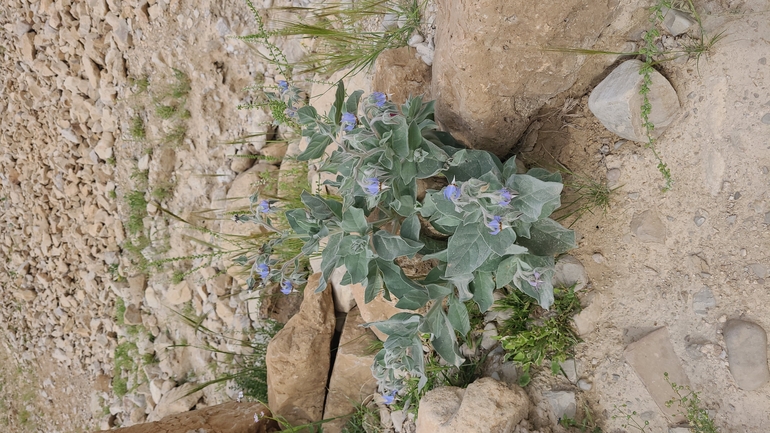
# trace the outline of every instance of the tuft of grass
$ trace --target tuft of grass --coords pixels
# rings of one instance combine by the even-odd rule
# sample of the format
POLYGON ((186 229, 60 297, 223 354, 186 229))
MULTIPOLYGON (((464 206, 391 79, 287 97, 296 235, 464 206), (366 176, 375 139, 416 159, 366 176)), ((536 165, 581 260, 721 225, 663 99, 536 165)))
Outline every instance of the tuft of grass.
POLYGON ((121 298, 117 298, 115 304, 115 318, 116 323, 120 326, 124 326, 125 324, 124 318, 126 309, 125 301, 121 298))
POLYGON ((152 190, 151 195, 154 199, 158 201, 162 201, 172 196, 173 190, 173 186, 170 184, 165 184, 160 186, 157 186, 152 190))
POLYGON ((138 78, 129 78, 129 82, 130 86, 134 88, 133 93, 134 95, 138 95, 146 92, 149 88, 150 83, 149 82, 149 78, 146 76, 138 78))
POLYGON ((605 213, 609 210, 614 194, 621 186, 611 188, 604 182, 596 180, 588 176, 575 173, 561 165, 561 169, 567 176, 564 182, 565 190, 570 198, 570 201, 562 205, 559 209, 559 214, 554 218, 558 221, 563 221, 572 217, 574 218, 568 227, 571 227, 585 215, 589 213, 593 215, 596 210, 605 213))
POLYGON ((128 219, 126 223, 126 228, 131 235, 139 235, 144 233, 144 224, 143 220, 147 215, 146 207, 147 203, 144 191, 134 190, 127 194, 125 198, 129 208, 129 212, 128 219))
POLYGON ((187 130, 185 126, 181 124, 174 125, 174 127, 167 131, 161 140, 162 144, 171 146, 173 148, 178 148, 184 143, 184 139, 186 135, 187 130))
POLYGON ((176 115, 178 110, 175 106, 159 104, 157 104, 155 108, 155 115, 164 120, 169 119, 176 115))
POLYGON ((342 429, 342 433, 376 433, 380 432, 380 422, 379 411, 365 404, 356 404, 354 413, 350 417, 345 425, 342 429))
POLYGON ((719 431, 716 426, 707 409, 703 406, 699 396, 699 392, 695 392, 688 386, 678 385, 670 381, 667 371, 664 375, 666 381, 671 387, 676 394, 676 398, 666 402, 666 406, 670 408, 676 404, 678 409, 678 413, 686 418, 695 433, 718 433, 719 431))
POLYGON ((586 403, 583 407, 583 414, 582 419, 579 420, 566 417, 561 419, 559 423, 562 427, 574 429, 582 433, 603 433, 602 428, 597 423, 592 412, 586 403))
POLYGON ((144 140, 146 137, 146 133, 144 123, 144 121, 140 115, 137 114, 131 119, 131 123, 129 129, 129 135, 135 140, 144 140))
POLYGON ((505 359, 511 359, 522 367, 523 372, 519 379, 520 386, 526 386, 531 379, 530 370, 532 366, 540 366, 545 359, 550 359, 552 373, 556 376, 561 370, 560 364, 573 354, 573 348, 580 341, 572 327, 572 316, 580 311, 580 303, 572 287, 567 289, 554 289, 555 301, 550 311, 543 310, 529 297, 514 289, 507 296, 496 303, 494 308, 498 310, 509 310, 514 314, 504 322, 499 331, 499 339, 506 352, 505 359))

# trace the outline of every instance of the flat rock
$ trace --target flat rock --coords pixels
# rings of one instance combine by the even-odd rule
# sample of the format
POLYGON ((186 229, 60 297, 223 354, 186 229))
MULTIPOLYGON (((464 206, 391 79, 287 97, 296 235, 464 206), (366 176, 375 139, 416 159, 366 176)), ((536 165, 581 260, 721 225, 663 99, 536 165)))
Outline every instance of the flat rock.
POLYGON ((416 427, 416 433, 443 433, 476 432, 510 433, 528 415, 530 403, 526 392, 518 385, 507 385, 488 377, 479 379, 464 389, 453 387, 441 387, 429 391, 420 401, 416 427))
POLYGON ((678 408, 674 407, 670 408, 666 406, 666 402, 677 397, 671 386, 665 381, 665 373, 667 373, 670 381, 678 385, 685 386, 689 385, 689 380, 684 371, 680 361, 672 346, 667 328, 663 327, 648 334, 637 341, 628 345, 625 351, 625 359, 634 370, 660 409, 672 423, 684 422, 685 418, 678 412, 678 408))
POLYGON ((701 290, 696 293, 693 297, 693 309, 696 314, 705 315, 708 309, 716 307, 716 300, 711 290, 707 287, 703 287, 701 290))
MULTIPOLYGON (((390 302, 385 299, 380 292, 371 302, 365 304, 365 287, 360 284, 354 284, 350 286, 357 305, 363 318, 367 322, 375 322, 387 320, 395 314, 404 311, 395 307, 397 301, 394 297, 390 302)), ((379 330, 376 326, 372 326, 371 329, 381 341, 387 340, 388 336, 379 330)))
POLYGON ((320 281, 320 273, 311 275, 304 291, 304 298, 299 312, 288 321, 282 330, 278 332, 268 345, 266 358, 268 394, 268 404, 276 415, 283 417, 294 426, 322 420, 330 362, 330 346, 336 322, 331 291, 328 287, 320 293, 315 293, 320 281))
MULTIPOLYGON (((591 93, 588 104, 590 110, 608 130, 623 138, 638 142, 648 142, 646 129, 642 124, 641 110, 642 102, 642 97, 639 92, 644 77, 639 72, 644 62, 637 60, 628 60, 612 71, 591 93)), ((652 82, 648 96, 652 108, 648 119, 655 125, 652 136, 657 137, 674 121, 680 110, 679 100, 676 92, 666 78, 656 71, 652 71, 652 82)))
POLYGON ((179 433, 196 432, 219 433, 264 433, 278 430, 278 423, 272 419, 272 415, 268 408, 259 402, 228 402, 222 404, 211 406, 196 410, 167 416, 160 420, 114 430, 120 433, 179 433), (258 418, 255 424, 255 414, 258 418))
POLYGON ((148 416, 148 422, 157 421, 168 415, 176 414, 188 411, 196 405, 198 401, 203 395, 203 391, 192 392, 196 385, 192 383, 186 383, 169 391, 163 395, 152 412, 148 416))
POLYGON ((542 393, 544 400, 548 403, 551 412, 554 416, 556 422, 566 417, 569 418, 574 419, 577 411, 577 405, 574 392, 568 391, 546 391, 542 393))
POLYGON ((664 19, 662 23, 663 27, 673 36, 677 36, 686 32, 698 22, 687 12, 681 10, 665 8, 665 7, 661 9, 664 15, 664 19))
POLYGON ((376 392, 377 383, 372 374, 371 370, 375 354, 370 351, 370 345, 378 339, 371 330, 362 327, 364 322, 357 307, 354 307, 348 312, 341 335, 329 384, 323 419, 338 418, 324 425, 324 433, 340 433, 348 420, 346 416, 355 412, 355 405, 360 404, 369 396, 376 392))
POLYGON ((335 308, 336 311, 346 313, 356 306, 356 301, 352 290, 351 285, 342 284, 341 281, 347 271, 344 265, 334 270, 330 278, 335 308))
POLYGON ((631 232, 641 241, 647 243, 664 243, 666 235, 666 227, 655 211, 651 210, 646 210, 633 216, 630 226, 631 232))
POLYGON ((742 389, 749 391, 758 389, 770 380, 770 373, 767 362, 767 338, 766 331, 756 323, 737 319, 726 321, 723 331, 727 351, 730 371, 738 386, 742 389))
POLYGON ((165 291, 164 296, 165 301, 171 305, 177 305, 182 304, 191 300, 192 298, 192 292, 187 281, 181 281, 181 282, 170 287, 165 291))

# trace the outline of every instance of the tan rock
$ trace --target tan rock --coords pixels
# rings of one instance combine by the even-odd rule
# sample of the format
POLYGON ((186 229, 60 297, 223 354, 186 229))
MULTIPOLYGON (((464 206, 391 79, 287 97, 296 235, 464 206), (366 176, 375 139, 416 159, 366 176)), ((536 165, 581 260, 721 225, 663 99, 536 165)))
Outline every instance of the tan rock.
POLYGON ((178 305, 190 301, 192 298, 192 293, 186 280, 168 288, 164 295, 164 299, 171 305, 178 305))
MULTIPOLYGON (((365 287, 360 284, 354 284, 350 286, 361 315, 365 322, 374 322, 386 320, 395 314, 404 311, 395 307, 396 299, 391 297, 392 301, 387 301, 380 293, 368 304, 364 302, 365 298, 365 287)), ((387 335, 378 330, 375 325, 371 329, 382 342, 387 339, 387 335)))
POLYGON ((158 421, 112 430, 119 433, 186 433, 192 431, 204 431, 208 433, 264 433, 278 430, 278 423, 270 419, 272 415, 267 407, 258 402, 229 402, 198 410, 167 416, 158 421), (255 424, 255 414, 259 419, 255 424))
MULTIPOLYGON (((361 403, 376 391, 377 383, 372 375, 371 368, 375 354, 369 350, 370 345, 378 339, 369 329, 361 327, 365 323, 357 307, 355 307, 348 312, 338 348, 330 381, 323 418, 329 419, 351 414, 355 412, 355 405, 361 403)), ((331 433, 340 433, 349 418, 344 417, 324 424, 324 432, 331 433)))
POLYGON ((203 391, 191 392, 197 386, 192 383, 186 383, 169 391, 163 395, 153 411, 148 415, 148 421, 157 421, 166 416, 188 411, 197 404, 198 400, 203 396, 203 391))
POLYGON ((336 311, 346 313, 356 306, 356 302, 351 285, 345 285, 341 284, 341 280, 347 271, 344 265, 334 270, 330 278, 330 282, 331 282, 335 308, 336 311))
POLYGON ((36 50, 34 43, 35 32, 30 32, 24 34, 20 36, 21 42, 21 51, 22 57, 27 64, 31 66, 34 62, 35 58, 36 50))
POLYGON ((397 104, 402 104, 411 96, 417 96, 424 95, 423 101, 430 100, 431 68, 415 56, 415 49, 410 47, 399 48, 386 50, 377 57, 374 68, 372 87, 375 91, 383 92, 387 95, 389 100, 397 104))
MULTIPOLYGON (((269 173, 277 170, 276 166, 259 162, 246 171, 237 176, 228 190, 225 203, 226 207, 225 211, 229 214, 233 212, 248 212, 250 204, 249 197, 259 190, 269 194, 275 194, 275 187, 277 176, 269 173)), ((250 224, 236 222, 229 219, 222 222, 221 232, 226 234, 249 235, 264 233, 265 230, 254 224, 250 224)))
POLYGON ((417 418, 416 433, 445 433, 468 432, 509 433, 528 415, 530 403, 526 392, 518 385, 507 385, 488 377, 477 380, 465 389, 454 387, 441 387, 430 391, 421 399, 417 418))
POLYGON ((276 415, 283 416, 294 426, 321 420, 326 392, 326 385, 330 363, 330 345, 335 326, 335 318, 331 293, 328 288, 320 293, 314 293, 320 281, 320 273, 310 277, 304 292, 304 299, 298 314, 291 318, 285 326, 268 345, 266 360, 268 383, 268 403, 276 415))

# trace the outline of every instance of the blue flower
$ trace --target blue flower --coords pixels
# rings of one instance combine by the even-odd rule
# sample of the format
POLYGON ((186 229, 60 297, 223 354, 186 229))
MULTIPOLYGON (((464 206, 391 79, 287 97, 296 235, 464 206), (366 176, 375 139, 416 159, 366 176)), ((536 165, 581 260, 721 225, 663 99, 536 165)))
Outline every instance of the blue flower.
POLYGON ((500 206, 508 206, 513 198, 515 198, 517 194, 513 193, 509 190, 506 188, 504 188, 499 191, 498 192, 499 197, 498 204, 500 206))
POLYGON ((457 186, 453 181, 451 184, 446 187, 445 188, 443 192, 444 197, 448 200, 453 201, 460 197, 460 190, 457 186))
POLYGON ((544 282, 541 278, 542 274, 538 271, 534 271, 533 274, 533 279, 528 281, 529 284, 536 289, 540 289, 540 287, 544 282))
POLYGON ((257 269, 260 276, 263 280, 267 280, 269 275, 269 268, 267 264, 263 263, 257 265, 257 269))
POLYGON ((297 116, 297 108, 292 106, 289 106, 284 112, 285 115, 290 118, 293 118, 297 116))
POLYGON ((364 179, 363 187, 366 192, 371 195, 374 196, 380 193, 383 189, 382 183, 377 178, 373 177, 364 179))
POLYGON ((289 280, 284 280, 281 284, 281 292, 285 295, 286 295, 290 294, 293 290, 293 285, 291 281, 289 280))
POLYGON ((491 229, 490 234, 492 235, 496 235, 500 233, 502 229, 502 221, 500 216, 494 216, 490 222, 486 223, 486 226, 491 229))
POLYGON ((378 107, 382 107, 385 103, 387 99, 385 94, 381 92, 373 92, 370 97, 370 101, 374 103, 378 107))
POLYGON ((347 112, 342 115, 342 118, 340 124, 346 132, 347 131, 351 131, 355 126, 357 122, 355 115, 351 113, 347 112))
POLYGON ((395 396, 396 392, 396 390, 392 390, 389 394, 384 394, 382 395, 383 401, 384 404, 389 405, 394 403, 395 396))
POLYGON ((261 200, 257 206, 257 213, 267 213, 271 211, 270 204, 267 200, 261 200))
POLYGON ((281 90, 282 93, 288 90, 288 83, 284 80, 279 80, 277 84, 281 90))

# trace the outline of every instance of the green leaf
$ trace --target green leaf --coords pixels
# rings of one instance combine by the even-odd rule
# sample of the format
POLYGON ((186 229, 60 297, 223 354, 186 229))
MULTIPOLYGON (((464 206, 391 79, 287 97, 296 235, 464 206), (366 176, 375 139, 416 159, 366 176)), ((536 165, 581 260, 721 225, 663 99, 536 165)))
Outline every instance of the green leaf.
POLYGON ((399 299, 411 291, 423 291, 424 289, 404 274, 403 270, 397 265, 389 261, 379 258, 374 259, 382 273, 383 281, 386 289, 399 299))
POLYGON ((345 256, 343 261, 351 280, 350 284, 362 283, 367 279, 369 260, 365 252, 363 252, 358 254, 345 256))
POLYGON ((398 302, 395 304, 396 308, 414 310, 416 310, 424 306, 430 299, 429 295, 427 290, 415 290, 408 292, 403 296, 399 298, 398 302))
POLYGON ((321 275, 319 286, 316 292, 322 291, 326 288, 329 277, 330 279, 331 274, 338 266, 340 256, 338 256, 340 244, 343 238, 343 233, 336 233, 336 234, 329 236, 328 243, 322 252, 321 275))
POLYGON ((331 137, 318 133, 312 136, 309 141, 307 147, 296 159, 300 161, 306 161, 321 158, 324 154, 327 147, 332 141, 331 137))
POLYGON ((463 149, 455 153, 452 158, 451 167, 444 173, 448 180, 454 179, 459 182, 463 182, 473 178, 480 178, 487 173, 493 173, 498 177, 501 175, 502 165, 498 158, 489 152, 478 150, 467 150, 463 149))
POLYGON ((302 203, 306 205, 313 217, 319 220, 325 220, 333 217, 335 214, 326 201, 319 197, 303 191, 300 196, 302 203))
POLYGON ((318 116, 317 110, 313 107, 308 105, 302 107, 297 110, 297 114, 299 123, 303 126, 307 126, 313 124, 316 120, 318 116))
POLYGON ((454 290, 450 288, 443 285, 437 284, 428 284, 426 286, 430 299, 437 301, 453 293, 454 290))
POLYGON ((555 221, 550 219, 545 219, 534 222, 531 226, 530 231, 530 238, 518 238, 519 244, 529 249, 532 254, 539 256, 551 256, 568 251, 576 247, 574 231, 565 228, 555 221))
POLYGON ((409 336, 415 333, 420 325, 423 319, 421 315, 413 313, 402 312, 394 315, 388 319, 383 321, 367 323, 363 327, 369 327, 374 326, 383 333, 389 336, 409 336))
POLYGON ((421 227, 420 223, 419 218, 416 214, 411 214, 402 222, 400 231, 400 235, 405 239, 411 240, 416 242, 420 242, 420 231, 421 227))
POLYGON ((292 229, 299 234, 308 234, 318 229, 319 225, 317 222, 309 220, 305 209, 293 209, 285 212, 286 219, 292 229))
POLYGON ((467 307, 454 296, 450 296, 448 304, 448 319, 455 330, 459 331, 461 335, 467 335, 470 330, 470 322, 467 307))
POLYGON ((413 121, 409 124, 407 133, 408 135, 408 148, 413 151, 419 148, 422 143, 423 139, 421 132, 416 122, 413 121))
POLYGON ((384 230, 379 230, 374 234, 373 241, 375 250, 380 258, 384 260, 391 261, 400 256, 407 256, 411 257, 420 250, 424 246, 421 242, 405 239, 401 237, 390 233, 384 230))
POLYGON ((503 166, 502 175, 502 179, 509 179, 513 175, 517 173, 518 168, 516 164, 516 157, 515 155, 506 160, 503 166))
POLYGON ((495 288, 495 284, 493 278, 492 273, 488 272, 478 272, 471 285, 473 290, 473 299, 478 305, 480 312, 486 312, 491 307, 494 302, 494 297, 493 293, 495 288))
POLYGON ((404 183, 408 183, 415 179, 418 169, 416 163, 411 161, 403 161, 398 165, 399 169, 399 174, 401 179, 404 183))
POLYGON ((472 299, 473 295, 472 291, 470 289, 470 284, 474 279, 474 274, 465 274, 446 278, 457 288, 459 296, 460 301, 463 302, 472 299))
POLYGON ((404 118, 400 116, 396 116, 390 120, 396 124, 389 125, 392 133, 391 140, 391 146, 396 155, 402 158, 406 158, 410 155, 408 139, 408 127, 404 118))
POLYGON ((351 94, 348 98, 345 104, 345 111, 353 114, 357 114, 359 102, 363 93, 363 90, 357 90, 351 94))
POLYGON ((550 182, 563 183, 561 173, 557 172, 552 173, 545 169, 536 167, 529 170, 526 174, 533 177, 545 182, 550 182))
POLYGON ((516 235, 513 229, 507 227, 501 230, 498 234, 494 235, 490 234, 490 229, 482 224, 478 225, 483 240, 494 253, 500 256, 504 256, 507 250, 516 240, 516 235))
POLYGON ((454 331, 451 324, 446 316, 440 303, 436 303, 429 311, 418 329, 422 332, 427 332, 433 335, 431 340, 433 347, 440 356, 449 364, 459 367, 465 361, 459 353, 454 331))
POLYGON ((497 271, 495 275, 496 281, 496 286, 498 289, 503 287, 507 285, 512 282, 517 270, 519 269, 520 258, 516 256, 512 256, 504 259, 498 266, 497 271))
POLYGON ((365 303, 371 302, 383 289, 383 285, 384 285, 381 273, 375 261, 373 260, 369 262, 368 267, 369 270, 367 278, 367 285, 365 291, 365 295, 364 299, 365 303))
POLYGON ((335 109, 333 119, 335 125, 339 125, 343 114, 343 107, 345 96, 345 92, 344 85, 342 80, 338 81, 337 91, 336 89, 334 108, 335 109))
POLYGON ((485 262, 491 251, 491 250, 481 235, 479 226, 486 228, 480 221, 473 221, 471 222, 464 222, 458 227, 453 236, 449 239, 446 276, 448 277, 466 274, 470 274, 485 262))
POLYGON ((345 231, 349 233, 357 233, 362 235, 368 232, 368 224, 363 210, 355 207, 350 207, 343 212, 342 221, 340 226, 345 231))
POLYGON ((528 175, 514 175, 505 185, 518 192, 518 196, 512 200, 511 205, 514 208, 523 213, 522 220, 532 222, 536 221, 547 216, 558 207, 560 200, 560 196, 563 186, 561 183, 549 182, 545 182, 528 175))

